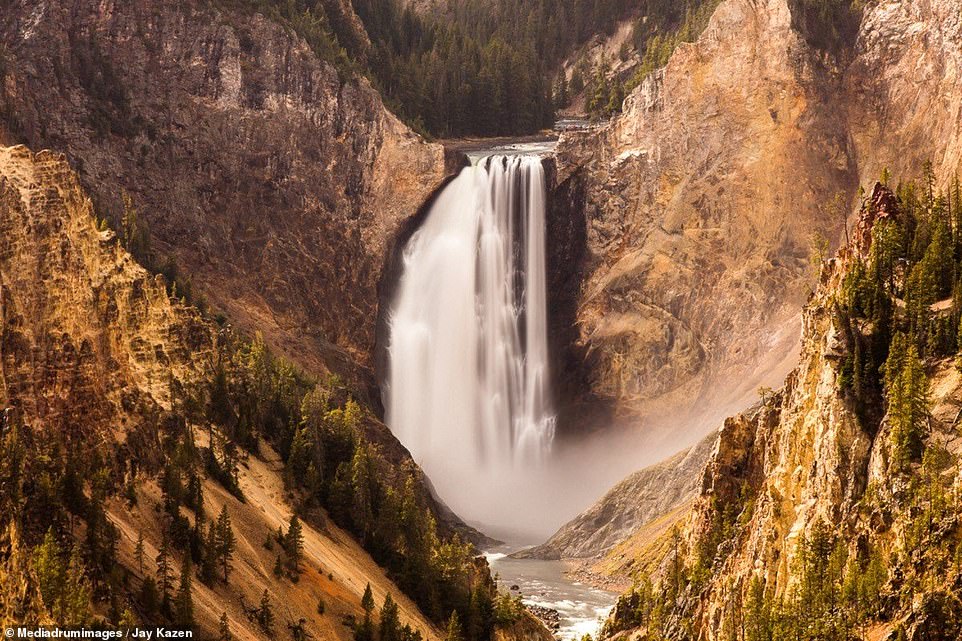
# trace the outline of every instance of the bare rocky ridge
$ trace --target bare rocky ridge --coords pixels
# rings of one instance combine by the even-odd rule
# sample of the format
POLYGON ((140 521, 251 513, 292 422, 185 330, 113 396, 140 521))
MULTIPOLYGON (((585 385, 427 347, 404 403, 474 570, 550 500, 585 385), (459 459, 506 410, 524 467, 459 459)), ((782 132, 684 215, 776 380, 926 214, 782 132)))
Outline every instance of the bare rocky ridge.
POLYGON ((578 560, 595 560, 603 557, 641 528, 693 499, 700 488, 700 474, 708 459, 715 441, 715 435, 711 434, 695 446, 659 463, 636 472, 614 487, 596 504, 563 526, 546 543, 513 555, 520 558, 532 558, 578 560))
POLYGON ((854 57, 844 76, 844 94, 847 118, 861 183, 868 184, 877 179, 883 168, 888 168, 894 178, 915 176, 923 162, 930 161, 941 184, 959 172, 962 161, 962 20, 958 2, 951 0, 929 0, 925 2, 880 2, 871 4, 863 19, 854 57))
POLYGON ((142 219, 148 221, 155 251, 175 257, 182 272, 216 309, 225 312, 242 331, 261 330, 270 344, 312 371, 332 370, 368 385, 374 341, 378 282, 395 233, 450 171, 441 146, 424 142, 387 111, 365 79, 344 75, 318 57, 291 31, 261 16, 224 8, 232 5, 195 0, 179 3, 72 1, 68 2, 9 2, 0 16, 0 114, 6 114, 6 139, 64 152, 93 197, 100 215, 120 216, 122 192, 128 192, 142 219))

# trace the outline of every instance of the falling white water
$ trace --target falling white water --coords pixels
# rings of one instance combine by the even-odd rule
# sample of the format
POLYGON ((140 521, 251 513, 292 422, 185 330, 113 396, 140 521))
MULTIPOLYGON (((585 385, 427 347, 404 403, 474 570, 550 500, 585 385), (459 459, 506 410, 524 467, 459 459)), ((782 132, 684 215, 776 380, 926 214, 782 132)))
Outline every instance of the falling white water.
POLYGON ((495 517, 481 505, 486 489, 540 467, 555 434, 548 384, 545 284, 545 178, 540 159, 534 156, 491 156, 462 171, 438 196, 421 228, 411 238, 403 252, 403 270, 390 314, 389 376, 385 390, 388 425, 434 482, 442 498, 463 515, 486 520, 495 517))

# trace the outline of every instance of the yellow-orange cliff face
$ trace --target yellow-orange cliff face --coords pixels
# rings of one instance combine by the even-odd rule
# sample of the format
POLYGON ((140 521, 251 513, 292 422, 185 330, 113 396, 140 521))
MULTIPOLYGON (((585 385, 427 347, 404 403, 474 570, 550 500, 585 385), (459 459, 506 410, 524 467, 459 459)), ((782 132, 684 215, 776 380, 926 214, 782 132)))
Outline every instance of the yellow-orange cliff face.
MULTIPOLYGON (((887 166, 895 179, 916 177, 928 158, 942 184, 959 169, 962 140, 958 115, 962 104, 962 62, 957 1, 868 3, 857 37, 836 57, 817 50, 796 30, 789 0, 727 0, 718 6, 708 27, 695 43, 679 45, 666 67, 650 76, 625 100, 623 113, 601 128, 563 136, 557 152, 558 186, 553 197, 559 209, 580 213, 583 252, 580 262, 565 268, 576 272, 570 342, 562 383, 604 402, 627 424, 691 429, 693 419, 718 418, 749 403, 758 385, 776 385, 794 363, 801 308, 815 280, 810 260, 816 236, 836 244, 844 237, 843 223, 857 204, 858 184, 870 184, 887 166)), ((715 421, 702 421, 686 441, 704 433, 715 421)))
POLYGON ((24 146, 0 148, 0 283, 3 326, 0 347, 0 399, 19 414, 25 422, 39 428, 93 430, 116 435, 136 427, 127 420, 158 405, 169 409, 171 386, 191 382, 207 364, 214 347, 214 333, 194 309, 169 296, 163 280, 148 273, 125 251, 112 231, 99 231, 92 204, 62 156, 51 152, 33 153, 24 146))

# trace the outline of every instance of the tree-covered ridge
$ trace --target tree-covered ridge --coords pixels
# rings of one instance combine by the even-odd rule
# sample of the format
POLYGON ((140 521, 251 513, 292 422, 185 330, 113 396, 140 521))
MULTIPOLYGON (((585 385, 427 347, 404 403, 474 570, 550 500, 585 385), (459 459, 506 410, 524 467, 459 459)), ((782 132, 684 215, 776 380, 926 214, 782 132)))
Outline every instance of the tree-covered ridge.
MULTIPOLYGON (((833 267, 844 270, 838 287, 817 297, 837 338, 829 340, 828 366, 836 370, 836 393, 866 436, 875 440, 877 465, 885 465, 884 479, 862 487, 832 524, 818 517, 800 534, 787 578, 771 569, 754 572, 743 586, 713 578, 745 540, 758 504, 758 487, 747 470, 729 470, 720 482, 742 483, 741 489, 711 495, 705 506, 706 526, 689 542, 678 529, 671 536, 670 550, 657 577, 638 577, 637 586, 621 597, 605 626, 604 637, 634 629, 641 641, 697 637, 699 602, 708 594, 720 591, 729 597, 713 626, 735 641, 848 641, 875 638, 881 625, 891 633, 886 639, 957 639, 962 632, 962 536, 957 520, 962 504, 958 482, 959 459, 945 443, 958 433, 956 425, 940 423, 932 415, 929 377, 951 378, 960 362, 962 298, 962 194, 958 180, 939 193, 929 164, 920 180, 889 187, 887 174, 863 202, 861 221, 833 267), (765 578, 778 575, 778 586, 765 578)), ((759 426, 754 438, 769 438, 768 427, 780 423, 785 396, 768 394, 752 420, 759 426)), ((783 509, 776 498, 774 512, 776 520, 783 509)))
POLYGON ((363 24, 368 39, 359 37, 354 26, 344 19, 334 3, 312 0, 217 0, 224 5, 260 11, 296 30, 322 58, 339 65, 344 71, 365 73, 373 81, 390 107, 417 130, 437 136, 488 135, 513 135, 530 133, 551 125, 557 108, 566 106, 572 96, 588 88, 589 112, 601 118, 620 110, 622 97, 648 73, 664 64, 677 42, 691 42, 701 32, 719 0, 688 0, 681 4, 664 0, 647 0, 640 4, 624 0, 539 0, 531 4, 499 0, 453 0, 436 13, 419 13, 402 0, 353 0, 353 8, 363 24), (591 38, 611 33, 619 21, 636 16, 631 43, 643 62, 632 78, 597 80, 605 75, 583 59, 578 62, 570 80, 559 70, 562 62, 591 38))
MULTIPOLYGON (((366 426, 371 420, 336 378, 323 383, 311 379, 284 360, 272 355, 259 337, 252 342, 238 344, 235 349, 226 349, 215 367, 208 388, 200 394, 200 422, 220 428, 225 438, 220 451, 212 454, 217 478, 230 478, 236 462, 233 446, 254 452, 261 438, 271 444, 285 460, 287 481, 298 498, 298 509, 306 519, 324 519, 321 508, 339 525, 349 531, 428 616, 440 625, 448 621, 455 611, 465 624, 465 641, 479 641, 490 638, 495 622, 496 588, 483 561, 475 561, 475 549, 456 535, 442 535, 418 485, 417 469, 396 469, 386 461, 377 445, 365 438, 366 426)), ((283 548, 289 558, 278 563, 291 569, 291 546, 283 548)))
MULTIPOLYGON (((238 484, 239 466, 266 442, 280 452, 297 510, 288 527, 264 543, 277 556, 274 571, 277 581, 298 581, 303 547, 299 515, 321 528, 327 515, 352 534, 429 617, 443 627, 453 616, 462 622, 463 641, 490 639, 495 624, 511 616, 486 567, 470 544, 440 532, 420 487, 417 469, 395 469, 365 437, 367 415, 335 378, 321 384, 270 353, 258 337, 249 343, 227 333, 209 380, 189 389, 173 383, 176 407, 146 418, 121 446, 65 430, 50 430, 41 435, 20 423, 12 410, 3 415, 0 469, 0 503, 8 562, 26 566, 24 577, 32 591, 15 603, 17 611, 31 610, 20 622, 51 620, 116 628, 140 622, 188 627, 193 625, 192 582, 197 579, 209 585, 230 584, 236 542, 227 508, 210 514, 202 482, 206 476, 220 483, 240 501, 246 500, 238 484), (156 559, 146 559, 142 534, 134 554, 139 568, 127 568, 117 562, 118 530, 107 517, 106 502, 119 497, 132 506, 141 500, 142 484, 153 481, 159 486, 163 540, 156 559), (9 558, 10 545, 21 550, 13 561, 9 558), (198 445, 198 435, 205 433, 207 445, 198 445), (144 570, 152 561, 156 567, 154 575, 144 570)), ((264 603, 247 608, 249 618, 269 634, 275 626, 269 594, 264 603)), ((421 634, 397 623, 395 632, 379 638, 418 639, 421 634)), ((386 603, 388 619, 371 630, 391 625, 392 604, 386 603)), ((365 622, 357 622, 358 638, 365 639, 365 622)))

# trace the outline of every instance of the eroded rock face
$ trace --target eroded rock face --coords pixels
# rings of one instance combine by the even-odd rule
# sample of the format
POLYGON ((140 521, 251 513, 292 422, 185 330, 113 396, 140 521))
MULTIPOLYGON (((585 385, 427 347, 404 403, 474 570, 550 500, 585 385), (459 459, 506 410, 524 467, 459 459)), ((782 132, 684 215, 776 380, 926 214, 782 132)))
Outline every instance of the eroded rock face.
POLYGON ((260 330, 274 347, 315 371, 330 369, 350 376, 370 366, 374 341, 378 279, 399 222, 412 215, 447 172, 442 146, 425 143, 384 108, 377 93, 362 78, 344 78, 289 30, 259 15, 221 9, 201 0, 176 3, 75 1, 67 2, 9 2, 0 18, 3 47, 1 113, 8 113, 8 137, 64 152, 94 197, 99 215, 120 216, 124 191, 149 225, 155 251, 175 257, 184 276, 244 331, 260 330))
MULTIPOLYGON (((787 378, 784 387, 768 396, 757 408, 727 420, 704 472, 701 492, 682 536, 688 542, 688 563, 694 563, 700 546, 708 540, 717 547, 712 575, 704 587, 680 600, 701 638, 709 641, 733 635, 751 586, 756 579, 776 596, 788 595, 801 582, 800 557, 804 552, 803 541, 819 527, 829 526, 833 540, 852 558, 870 548, 887 560, 887 592, 895 594, 925 568, 921 555, 940 548, 930 541, 908 556, 899 550, 913 528, 917 528, 920 509, 909 497, 912 474, 925 475, 918 464, 907 474, 894 457, 889 417, 880 417, 878 424, 860 420, 840 381, 842 357, 852 350, 835 326, 834 302, 856 260, 866 261, 870 247, 862 241, 880 218, 894 214, 891 191, 877 185, 854 228, 855 239, 823 268, 818 289, 804 309, 801 361, 787 378), (725 514, 738 516, 727 537, 716 538, 725 526, 725 514)), ((956 424, 962 402, 962 378, 953 359, 941 360, 929 366, 931 415, 925 437, 926 445, 947 452, 947 462, 940 472, 946 493, 958 492, 960 441, 956 424)), ((910 591, 909 610, 894 595, 875 629, 877 638, 894 638, 896 625, 904 623, 910 639, 925 639, 934 620, 957 624, 955 597, 938 586, 919 586, 910 591)), ((957 572, 945 570, 944 586, 957 585, 957 572)), ((956 638, 947 627, 931 638, 956 638)))
POLYGON ((526 609, 524 609, 518 619, 510 624, 497 626, 492 634, 493 641, 552 641, 556 638, 540 620, 526 609))
POLYGON ((725 0, 696 44, 680 45, 665 68, 648 78, 626 99, 624 113, 599 130, 564 134, 557 150, 558 190, 567 195, 579 190, 583 200, 571 199, 571 210, 583 209, 586 253, 577 303, 577 335, 565 357, 586 395, 602 400, 628 423, 656 423, 671 411, 675 425, 712 407, 718 418, 751 402, 758 384, 776 385, 795 362, 800 308, 815 280, 809 259, 814 235, 834 242, 843 237, 843 221, 856 204, 858 184, 872 181, 886 165, 894 176, 917 177, 926 158, 933 158, 936 176, 943 184, 960 166, 961 47, 958 2, 882 2, 868 8, 854 49, 834 62, 805 42, 794 29, 787 0, 725 0))
POLYGON ((0 148, 0 297, 0 402, 17 413, 19 419, 38 429, 68 429, 80 434, 116 435, 133 428, 127 417, 150 413, 152 407, 170 408, 172 387, 196 380, 214 348, 214 332, 193 308, 169 297, 163 280, 148 273, 124 251, 111 232, 97 230, 92 204, 62 156, 48 151, 35 154, 24 147, 0 148))
POLYGON ((873 4, 864 16, 856 48, 856 58, 845 73, 845 91, 848 120, 862 184, 868 184, 877 179, 883 168, 888 168, 894 178, 919 176, 924 161, 931 161, 936 175, 942 182, 957 173, 962 162, 962 18, 957 0, 931 0, 916 2, 889 0, 873 4))
POLYGON ((711 434, 697 445, 662 462, 634 473, 613 488, 597 503, 561 528, 544 544, 514 555, 519 558, 531 558, 581 560, 593 560, 601 558, 641 528, 693 499, 700 490, 701 474, 716 441, 715 435, 711 434))

